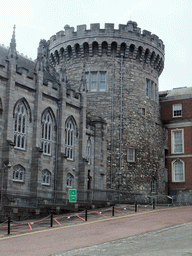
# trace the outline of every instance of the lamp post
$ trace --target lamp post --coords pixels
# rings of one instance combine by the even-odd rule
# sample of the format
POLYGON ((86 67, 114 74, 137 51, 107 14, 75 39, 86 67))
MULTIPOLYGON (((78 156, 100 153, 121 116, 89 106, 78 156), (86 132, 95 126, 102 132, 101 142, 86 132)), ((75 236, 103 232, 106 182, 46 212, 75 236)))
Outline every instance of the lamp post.
POLYGON ((6 166, 4 163, 4 165, 1 169, 1 209, 2 211, 3 203, 3 196, 4 182, 4 170, 5 172, 6 168, 10 168, 11 166, 11 165, 9 162, 6 166))

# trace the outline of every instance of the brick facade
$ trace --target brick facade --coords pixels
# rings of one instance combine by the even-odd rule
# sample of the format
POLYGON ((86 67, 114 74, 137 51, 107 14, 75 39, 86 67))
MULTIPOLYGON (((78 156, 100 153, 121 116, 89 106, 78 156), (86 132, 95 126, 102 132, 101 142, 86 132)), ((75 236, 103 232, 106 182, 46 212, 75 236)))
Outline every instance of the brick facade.
POLYGON ((192 89, 184 87, 164 92, 160 92, 161 118, 164 124, 167 129, 168 135, 168 146, 166 154, 166 167, 168 171, 168 180, 169 194, 177 199, 177 201, 182 202, 191 203, 192 201, 191 193, 192 189, 192 175, 191 171, 192 161, 192 125, 191 121, 192 115, 192 98, 191 100, 192 89), (175 142, 174 132, 178 132, 183 135, 175 142), (176 162, 181 164, 181 168, 183 165, 183 174, 180 168, 175 169, 176 162), (174 109, 175 105, 179 112, 174 113, 174 109), (175 147, 179 148, 175 151, 175 147), (178 172, 175 175, 175 170, 178 172), (176 179, 176 175, 178 175, 176 179))

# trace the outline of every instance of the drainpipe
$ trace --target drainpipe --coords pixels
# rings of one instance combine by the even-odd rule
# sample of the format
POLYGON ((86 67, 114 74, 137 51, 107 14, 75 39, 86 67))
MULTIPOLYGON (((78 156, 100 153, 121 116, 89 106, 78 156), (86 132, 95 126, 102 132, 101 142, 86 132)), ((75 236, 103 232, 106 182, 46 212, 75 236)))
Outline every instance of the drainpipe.
POLYGON ((55 156, 55 165, 54 180, 54 203, 55 205, 56 189, 57 183, 57 179, 58 163, 58 153, 59 137, 59 129, 60 117, 60 113, 61 101, 58 101, 57 105, 57 109, 56 124, 56 129, 57 127, 56 134, 56 141, 55 156))
POLYGON ((123 73, 122 69, 123 63, 123 58, 124 54, 122 53, 121 52, 120 67, 120 118, 119 135, 119 191, 121 190, 122 180, 121 181, 122 169, 122 132, 123 126, 122 128, 123 111, 123 82, 122 84, 123 77, 123 73))

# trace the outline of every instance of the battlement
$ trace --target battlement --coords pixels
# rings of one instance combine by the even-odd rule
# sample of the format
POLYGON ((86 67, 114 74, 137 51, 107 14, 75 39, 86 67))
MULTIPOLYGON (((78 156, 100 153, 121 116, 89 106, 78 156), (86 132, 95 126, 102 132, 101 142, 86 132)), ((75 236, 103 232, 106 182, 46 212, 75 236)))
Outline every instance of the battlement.
POLYGON ((105 25, 104 29, 100 29, 100 23, 90 24, 90 28, 88 31, 86 25, 81 25, 77 26, 77 31, 75 31, 74 27, 70 27, 69 25, 65 25, 64 30, 58 32, 50 38, 50 48, 54 47, 57 43, 64 42, 77 39, 89 37, 109 37, 114 36, 112 37, 133 38, 137 38, 141 40, 147 41, 154 44, 158 47, 164 50, 164 45, 162 40, 156 35, 146 30, 143 30, 141 33, 141 28, 138 27, 136 22, 130 21, 128 21, 127 24, 119 24, 119 29, 114 29, 114 24, 112 23, 105 23, 105 25))

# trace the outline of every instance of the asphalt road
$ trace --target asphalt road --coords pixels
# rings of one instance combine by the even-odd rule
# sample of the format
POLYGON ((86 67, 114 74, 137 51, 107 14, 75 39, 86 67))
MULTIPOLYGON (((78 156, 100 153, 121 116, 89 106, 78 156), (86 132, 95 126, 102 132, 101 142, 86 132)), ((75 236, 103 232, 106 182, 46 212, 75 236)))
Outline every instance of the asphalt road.
POLYGON ((102 256, 150 256, 187 256, 192 255, 192 223, 186 223, 181 225, 168 228, 158 231, 143 234, 130 237, 123 239, 108 242, 101 244, 70 251, 68 252, 56 254, 53 256, 102 256))
POLYGON ((0 256, 12 255, 17 256, 26 256, 71 255, 92 255, 98 255, 102 256, 107 255, 192 255, 190 246, 191 234, 191 227, 192 217, 192 206, 172 208, 157 210, 133 214, 131 215, 91 221, 69 226, 62 226, 34 232, 0 238, 0 256), (171 233, 165 233, 170 231, 169 230, 173 232, 171 237, 171 233), (181 233, 180 227, 184 228, 181 233), (175 227, 175 225, 182 225, 179 227, 175 227), (169 250, 171 254, 166 254, 169 250), (163 231, 158 230, 168 229, 163 231))

